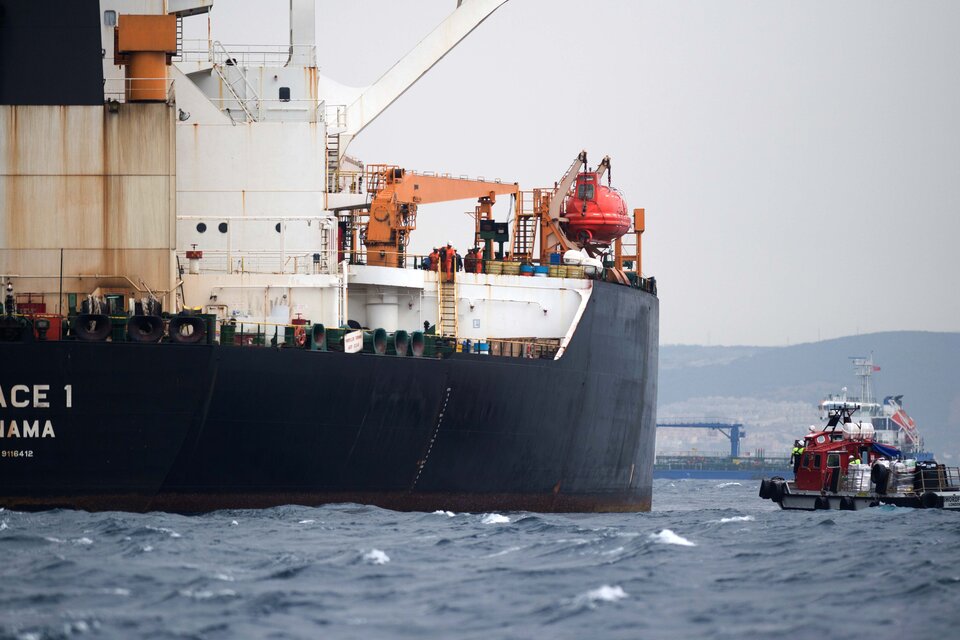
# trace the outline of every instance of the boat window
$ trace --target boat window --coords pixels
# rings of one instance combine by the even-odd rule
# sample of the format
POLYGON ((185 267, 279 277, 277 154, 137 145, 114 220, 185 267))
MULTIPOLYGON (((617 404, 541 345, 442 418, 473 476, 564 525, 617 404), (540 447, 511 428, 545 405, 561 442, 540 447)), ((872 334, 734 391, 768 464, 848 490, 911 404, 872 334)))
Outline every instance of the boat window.
POLYGON ((282 102, 289 102, 291 98, 290 87, 279 87, 279 100, 282 102))
POLYGON ((838 453, 830 453, 827 457, 827 468, 840 468, 840 457, 838 453))
POLYGON ((588 184, 582 183, 578 185, 577 192, 577 198, 583 200, 593 200, 595 193, 595 186, 592 184, 588 184))
POLYGON ((821 465, 821 456, 818 454, 814 454, 813 459, 813 468, 816 469, 820 469, 821 465))
POLYGON ((116 26, 117 22, 117 14, 115 10, 105 10, 104 13, 104 26, 116 26))
POLYGON ((825 443, 826 439, 824 435, 820 435, 816 438, 816 442, 819 444, 825 443))
POLYGON ((207 229, 207 227, 205 223, 201 222, 196 225, 196 231, 200 233, 204 233, 207 229))
POLYGON ((221 222, 218 226, 218 230, 222 233, 227 233, 228 229, 228 226, 226 222, 221 222))
POLYGON ((805 468, 810 468, 811 466, 811 460, 813 456, 809 453, 805 453, 803 457, 803 461, 802 466, 805 468))

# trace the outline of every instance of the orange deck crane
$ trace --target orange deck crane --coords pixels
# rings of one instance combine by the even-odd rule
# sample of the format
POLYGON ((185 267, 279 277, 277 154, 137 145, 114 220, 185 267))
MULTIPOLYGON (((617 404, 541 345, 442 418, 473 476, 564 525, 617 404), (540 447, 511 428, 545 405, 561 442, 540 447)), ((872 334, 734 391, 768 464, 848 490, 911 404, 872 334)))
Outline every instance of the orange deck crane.
POLYGON ((416 229, 416 214, 418 205, 467 199, 478 198, 477 216, 489 217, 497 195, 513 194, 519 196, 519 185, 490 181, 465 179, 444 175, 422 175, 406 171, 396 165, 367 165, 366 174, 367 191, 373 196, 369 208, 369 215, 363 235, 366 248, 368 265, 396 267, 402 266, 411 232, 416 229))

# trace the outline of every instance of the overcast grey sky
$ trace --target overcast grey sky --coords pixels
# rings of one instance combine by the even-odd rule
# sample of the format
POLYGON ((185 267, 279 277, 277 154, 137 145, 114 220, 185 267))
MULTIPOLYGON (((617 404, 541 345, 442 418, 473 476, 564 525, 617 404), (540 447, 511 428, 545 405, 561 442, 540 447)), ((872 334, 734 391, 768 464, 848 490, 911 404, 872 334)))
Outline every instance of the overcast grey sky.
MULTIPOLYGON (((895 329, 960 331, 959 258, 955 248, 960 237, 960 2, 863 2, 510 0, 359 136, 349 151, 366 162, 392 162, 408 168, 504 178, 530 188, 554 183, 582 147, 596 160, 611 154, 614 184, 624 191, 629 207, 645 207, 644 272, 659 278, 662 343, 775 345, 895 329)), ((318 53, 321 72, 347 84, 368 85, 427 34, 456 5, 455 0, 318 2, 318 53)), ((215 0, 213 35, 225 42, 287 43, 288 0, 215 0)), ((450 239, 465 248, 473 230, 464 205, 422 207, 412 250, 450 239)))

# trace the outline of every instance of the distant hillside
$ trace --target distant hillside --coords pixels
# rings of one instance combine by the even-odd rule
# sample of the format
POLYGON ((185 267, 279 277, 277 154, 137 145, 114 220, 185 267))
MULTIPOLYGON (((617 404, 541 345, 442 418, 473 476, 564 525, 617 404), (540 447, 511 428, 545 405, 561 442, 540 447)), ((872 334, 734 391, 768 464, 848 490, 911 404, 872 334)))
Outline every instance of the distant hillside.
MULTIPOLYGON (((873 355, 875 363, 882 369, 873 375, 875 394, 881 399, 887 395, 903 395, 904 408, 916 421, 930 449, 942 457, 946 454, 960 460, 960 333, 908 332, 885 332, 790 346, 769 348, 666 345, 660 347, 659 414, 664 417, 698 410, 719 416, 742 408, 739 416, 745 421, 756 409, 752 404, 765 407, 765 416, 777 405, 794 416, 783 415, 784 420, 803 420, 796 412, 796 406, 815 406, 826 393, 838 393, 844 385, 852 395, 859 395, 859 385, 848 357, 873 355)), ((748 451, 758 445, 748 440, 743 444, 748 451)), ((796 433, 802 433, 807 425, 797 424, 796 433)))

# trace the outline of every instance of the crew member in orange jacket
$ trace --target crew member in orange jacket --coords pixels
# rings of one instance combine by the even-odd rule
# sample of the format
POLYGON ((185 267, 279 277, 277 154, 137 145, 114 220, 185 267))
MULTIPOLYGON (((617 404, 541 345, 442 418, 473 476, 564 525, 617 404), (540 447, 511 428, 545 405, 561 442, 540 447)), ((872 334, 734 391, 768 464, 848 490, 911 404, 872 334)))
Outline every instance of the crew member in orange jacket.
POLYGON ((446 277, 448 282, 453 282, 454 276, 455 264, 454 264, 456 253, 455 249, 452 247, 452 243, 448 242, 444 250, 443 259, 444 272, 448 275, 446 277))
POLYGON ((435 246, 429 256, 430 263, 429 264, 429 270, 437 272, 440 264, 440 254, 437 248, 435 246))

